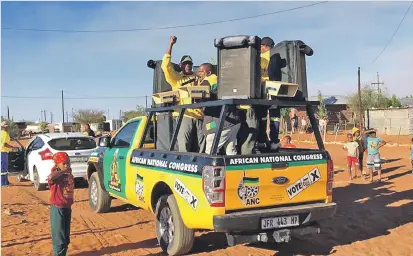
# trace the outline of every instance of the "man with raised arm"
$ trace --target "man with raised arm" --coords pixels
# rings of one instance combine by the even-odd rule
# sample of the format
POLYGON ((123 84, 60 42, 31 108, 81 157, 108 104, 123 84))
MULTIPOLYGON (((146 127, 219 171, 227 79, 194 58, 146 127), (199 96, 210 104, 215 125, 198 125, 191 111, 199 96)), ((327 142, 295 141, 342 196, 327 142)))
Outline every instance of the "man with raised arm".
MULTIPOLYGON (((184 115, 178 134, 177 142, 178 144, 178 152, 203 152, 205 145, 205 137, 202 132, 202 125, 203 111, 200 109, 186 109, 184 115)), ((196 75, 192 72, 193 63, 192 58, 188 55, 182 56, 179 65, 181 69, 181 72, 175 71, 171 59, 172 49, 177 40, 177 36, 171 36, 168 48, 164 56, 163 56, 161 68, 164 72, 166 81, 171 85, 173 90, 177 89, 182 86, 192 86, 197 85, 196 75)), ((180 99, 179 105, 184 104, 183 99, 180 99)))

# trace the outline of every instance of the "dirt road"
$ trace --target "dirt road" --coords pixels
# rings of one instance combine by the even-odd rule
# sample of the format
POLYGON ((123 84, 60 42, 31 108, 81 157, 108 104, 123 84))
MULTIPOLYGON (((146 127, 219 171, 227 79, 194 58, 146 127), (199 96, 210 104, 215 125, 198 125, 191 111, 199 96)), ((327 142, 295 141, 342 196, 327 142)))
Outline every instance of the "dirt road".
MULTIPOLYGON (((336 168, 334 200, 340 206, 335 217, 322 223, 322 234, 296 239, 289 244, 275 245, 241 245, 233 247, 226 247, 225 236, 213 233, 198 233, 193 253, 199 255, 327 255, 382 255, 413 256, 413 180, 408 149, 404 147, 384 147, 381 154, 388 162, 383 165, 385 182, 369 184, 360 179, 349 183, 345 168, 345 156, 340 145, 326 145, 332 155, 336 168)), ((87 188, 84 186, 77 189, 75 193, 76 200, 73 209, 69 255, 83 256, 90 255, 162 255, 157 243, 154 231, 154 216, 146 211, 125 205, 120 200, 113 200, 111 212, 104 214, 94 214, 89 210, 87 188)), ((1 189, 2 207, 2 227, 1 255, 51 255, 51 247, 48 200, 49 191, 35 192, 30 182, 16 183, 12 177, 13 186, 1 189)), ((311 143, 305 147, 315 147, 311 143)))

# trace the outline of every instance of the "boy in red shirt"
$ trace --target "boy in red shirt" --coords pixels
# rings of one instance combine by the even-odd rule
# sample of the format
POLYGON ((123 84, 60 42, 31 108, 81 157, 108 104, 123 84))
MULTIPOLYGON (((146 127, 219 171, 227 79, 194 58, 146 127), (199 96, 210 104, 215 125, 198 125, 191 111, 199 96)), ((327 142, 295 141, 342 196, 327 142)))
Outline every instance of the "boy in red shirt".
POLYGON ((293 144, 291 144, 292 139, 290 135, 289 137, 288 135, 283 138, 283 143, 282 148, 295 148, 297 147, 293 144))
POLYGON ((51 173, 48 177, 48 183, 50 190, 50 201, 51 205, 50 210, 51 230, 54 256, 65 256, 70 242, 71 205, 73 204, 74 184, 74 178, 71 172, 70 161, 69 156, 64 152, 59 152, 54 154, 53 158, 55 165, 52 169, 51 173))

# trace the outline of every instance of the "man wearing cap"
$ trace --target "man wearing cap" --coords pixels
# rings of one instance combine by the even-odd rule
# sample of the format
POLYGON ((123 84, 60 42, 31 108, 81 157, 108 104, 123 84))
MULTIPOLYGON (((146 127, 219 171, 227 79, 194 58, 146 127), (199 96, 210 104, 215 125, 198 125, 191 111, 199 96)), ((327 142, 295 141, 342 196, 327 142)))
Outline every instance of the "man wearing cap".
MULTIPOLYGON (((203 111, 200 109, 186 109, 184 115, 178 134, 177 143, 178 141, 178 151, 183 152, 203 152, 205 145, 205 137, 202 131, 202 125, 203 111), (194 138, 198 138, 195 141, 194 138)), ((177 89, 182 86, 193 86, 197 85, 197 80, 196 76, 192 70, 193 64, 192 58, 188 55, 184 55, 181 59, 179 65, 181 69, 181 72, 176 72, 172 65, 171 58, 172 49, 177 40, 177 36, 171 36, 168 49, 164 56, 163 56, 161 68, 164 72, 166 81, 170 84, 173 90, 177 89)), ((184 99, 180 99, 179 105, 185 104, 184 99)), ((173 116, 177 116, 177 112, 175 112, 173 116)))
POLYGON ((2 121, 1 124, 1 146, 0 144, 1 150, 1 186, 7 186, 9 185, 8 176, 8 153, 10 149, 13 149, 17 147, 12 146, 9 144, 11 140, 8 131, 8 126, 7 121, 2 121))

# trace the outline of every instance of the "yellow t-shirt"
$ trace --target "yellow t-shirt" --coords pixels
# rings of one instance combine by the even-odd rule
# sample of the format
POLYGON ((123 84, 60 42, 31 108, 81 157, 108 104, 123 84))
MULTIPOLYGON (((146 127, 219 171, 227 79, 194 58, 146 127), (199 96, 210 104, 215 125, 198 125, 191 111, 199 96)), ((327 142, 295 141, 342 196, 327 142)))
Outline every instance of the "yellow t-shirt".
POLYGON ((268 67, 270 59, 270 51, 266 51, 268 52, 261 53, 261 74, 262 80, 267 81, 269 80, 268 71, 268 67))
POLYGON ((10 142, 10 137, 8 133, 9 132, 7 132, 3 130, 1 132, 1 152, 5 152, 7 153, 11 150, 3 145, 5 144, 9 144, 10 142))
MULTIPOLYGON (((196 76, 194 75, 189 75, 189 76, 179 73, 175 71, 171 62, 171 55, 167 54, 163 56, 161 68, 164 72, 166 81, 170 84, 173 90, 177 89, 181 86, 195 86, 196 76)), ((191 118, 200 119, 203 117, 203 111, 200 109, 186 109, 184 115, 191 118)), ((179 105, 186 104, 181 98, 179 105)), ((175 111, 173 116, 178 116, 179 111, 175 111)))

